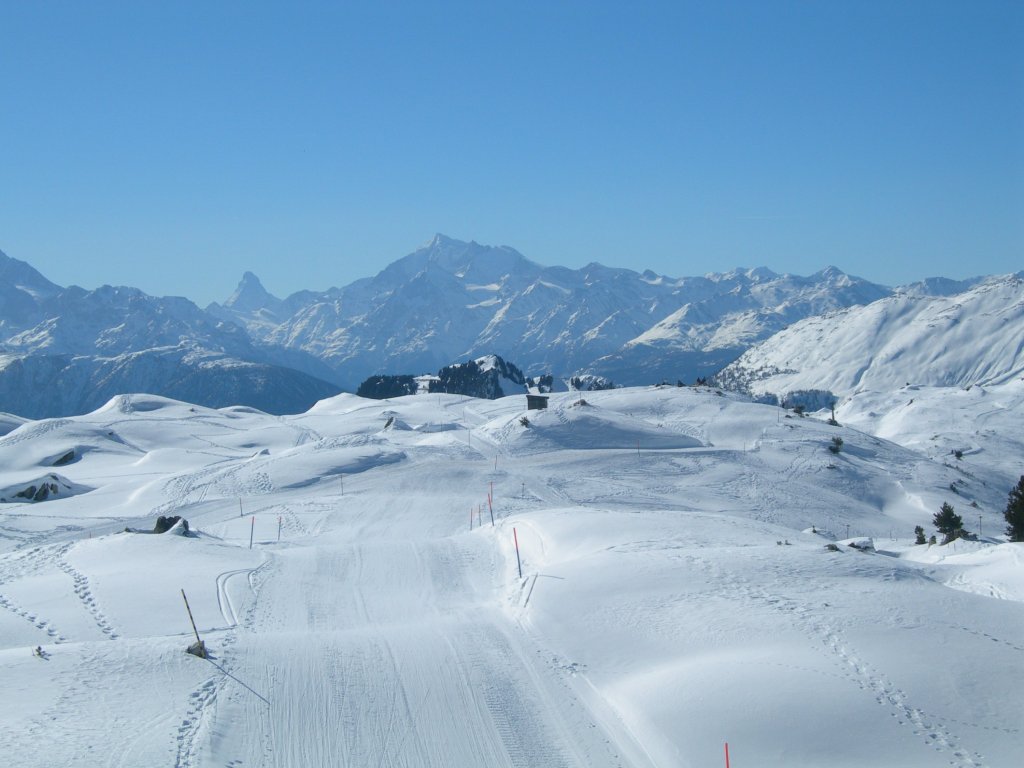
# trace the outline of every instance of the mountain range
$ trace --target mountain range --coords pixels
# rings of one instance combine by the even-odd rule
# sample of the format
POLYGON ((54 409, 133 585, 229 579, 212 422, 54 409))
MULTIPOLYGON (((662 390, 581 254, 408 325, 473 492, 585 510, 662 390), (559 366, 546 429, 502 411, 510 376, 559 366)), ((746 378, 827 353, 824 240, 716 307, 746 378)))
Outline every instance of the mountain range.
POLYGON ((370 278, 323 292, 302 291, 282 300, 267 293, 256 276, 248 272, 229 300, 206 308, 212 316, 238 323, 260 342, 303 350, 333 367, 340 385, 353 390, 368 374, 429 372, 455 361, 494 353, 519 365, 527 375, 596 373, 622 384, 642 384, 666 378, 691 379, 716 372, 754 344, 799 319, 889 295, 889 289, 829 268, 809 277, 779 275, 764 268, 680 278, 590 264, 580 269, 540 266, 509 247, 492 247, 436 235, 429 243, 370 278))
POLYGON ((343 389, 353 391, 372 374, 430 374, 452 363, 496 354, 518 366, 528 376, 553 375, 562 381, 576 374, 601 375, 623 385, 694 379, 717 373, 752 347, 800 321, 912 295, 925 303, 974 289, 985 281, 936 278, 895 290, 828 268, 804 278, 759 268, 681 278, 591 264, 579 269, 540 266, 508 246, 493 247, 440 236, 373 276, 339 288, 300 291, 282 299, 269 293, 254 273, 247 272, 230 298, 202 309, 184 298, 150 296, 134 288, 104 286, 93 291, 56 285, 26 263, 0 254, 0 410, 32 418, 88 412, 120 392, 151 392, 207 406, 247 405, 276 414, 298 412, 343 389))
POLYGON ((949 296, 944 291, 964 286, 941 286, 934 282, 912 286, 865 306, 852 307, 799 321, 746 352, 715 377, 723 386, 757 395, 784 393, 802 390, 826 390, 840 397, 849 397, 863 391, 890 392, 906 386, 952 387, 993 386, 1024 377, 1024 271, 1015 275, 987 278, 949 296))

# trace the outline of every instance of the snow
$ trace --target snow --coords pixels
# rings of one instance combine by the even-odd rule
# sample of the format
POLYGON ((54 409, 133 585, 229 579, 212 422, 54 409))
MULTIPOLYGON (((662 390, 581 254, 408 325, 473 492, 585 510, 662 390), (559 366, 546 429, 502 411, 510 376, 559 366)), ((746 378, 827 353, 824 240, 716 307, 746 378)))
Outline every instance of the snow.
POLYGON ((1004 470, 985 476, 982 459, 1020 434, 1018 401, 999 396, 1011 415, 991 416, 961 461, 907 445, 953 418, 974 418, 977 397, 946 401, 956 412, 924 409, 911 421, 885 420, 887 437, 792 414, 707 388, 651 387, 551 395, 547 411, 526 411, 523 395, 491 401, 433 393, 378 402, 339 394, 296 416, 278 417, 247 408, 210 409, 147 395, 124 396, 85 416, 22 424, 0 439, 0 488, 53 471, 48 463, 74 446, 77 459, 58 467, 69 484, 91 489, 70 498, 0 505, 0 751, 19 767, 69 764, 209 766, 701 766, 722 764, 725 741, 735 766, 1009 766, 1019 757, 1024 616, 1023 546, 1000 538, 1004 470), (985 527, 980 541, 930 547, 911 544, 913 525, 926 526, 945 499, 985 527), (131 533, 168 514, 184 516, 195 536, 131 533), (212 657, 206 661, 183 652, 193 639, 182 590, 212 657), (834 435, 844 440, 838 455, 826 450, 834 435))
POLYGON ((1024 279, 1017 274, 989 278, 956 295, 936 296, 903 293, 865 305, 799 321, 749 351, 724 372, 725 378, 742 381, 753 393, 770 392, 781 395, 794 390, 827 389, 842 397, 864 391, 891 392, 907 384, 940 387, 1005 384, 1024 376, 1024 279))

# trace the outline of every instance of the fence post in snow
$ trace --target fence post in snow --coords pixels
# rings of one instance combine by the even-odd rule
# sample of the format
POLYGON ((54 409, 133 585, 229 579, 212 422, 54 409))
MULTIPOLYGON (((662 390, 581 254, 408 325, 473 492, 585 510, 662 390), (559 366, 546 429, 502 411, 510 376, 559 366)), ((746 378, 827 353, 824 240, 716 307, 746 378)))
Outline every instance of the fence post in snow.
POLYGON ((239 499, 239 517, 243 517, 242 501, 243 500, 239 499))
POLYGON ((251 526, 250 541, 249 548, 252 549, 253 543, 254 531, 255 519, 255 515, 251 519, 251 526))
POLYGON ((282 517, 280 515, 278 518, 278 524, 279 522, 277 541, 280 542, 281 534, 282 521, 282 517))
POLYGON ((205 646, 199 636, 194 620, 184 589, 181 589, 181 593, 183 597, 190 620, 196 638, 195 653, 192 655, 196 655, 202 658, 206 658, 205 646))
POLYGON ((520 580, 522 577, 521 564, 517 534, 514 526, 513 530, 515 546, 517 558, 517 566, 520 580))

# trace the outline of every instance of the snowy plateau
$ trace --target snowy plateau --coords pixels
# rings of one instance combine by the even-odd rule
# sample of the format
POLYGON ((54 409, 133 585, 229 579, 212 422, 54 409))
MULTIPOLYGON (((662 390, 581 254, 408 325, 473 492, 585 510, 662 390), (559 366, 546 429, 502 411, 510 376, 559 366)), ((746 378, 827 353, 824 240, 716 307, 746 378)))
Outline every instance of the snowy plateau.
POLYGON ((913 418, 883 420, 886 438, 708 387, 652 387, 551 395, 547 409, 527 411, 523 394, 490 401, 435 393, 379 401, 338 394, 297 415, 273 416, 244 406, 213 409, 150 395, 120 395, 89 414, 45 421, 0 416, 0 600, 0 756, 11 766, 406 766, 621 767, 718 766, 755 766, 1007 767, 1019 765, 1024 737, 1024 544, 1006 542, 1001 514, 1024 455, 1024 384, 1019 377, 988 386, 918 388, 913 418), (943 502, 952 503, 978 540, 915 546, 913 526, 927 527, 943 502), (970 441, 958 460, 932 441, 952 424, 970 441), (209 655, 204 659, 184 652, 195 641, 182 590, 209 655), (190 522, 163 534, 139 533, 170 514, 190 522))

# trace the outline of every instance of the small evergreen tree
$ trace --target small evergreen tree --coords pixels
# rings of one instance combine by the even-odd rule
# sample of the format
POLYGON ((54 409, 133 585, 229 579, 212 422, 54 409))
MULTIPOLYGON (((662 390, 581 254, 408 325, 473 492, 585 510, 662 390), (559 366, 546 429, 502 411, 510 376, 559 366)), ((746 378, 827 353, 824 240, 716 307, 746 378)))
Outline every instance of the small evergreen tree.
POLYGON ((916 537, 915 542, 916 545, 921 545, 926 544, 926 539, 924 534, 924 530, 922 526, 918 525, 919 526, 915 526, 914 532, 916 537))
POLYGON ((945 502, 941 506, 940 511, 933 516, 933 524, 938 531, 944 535, 942 544, 947 544, 966 533, 963 529, 963 522, 961 517, 957 514, 952 506, 945 502))
POLYGON ((1012 542, 1024 542, 1024 476, 1021 477, 1017 485, 1010 492, 1004 516, 1008 526, 1005 532, 1012 542))

